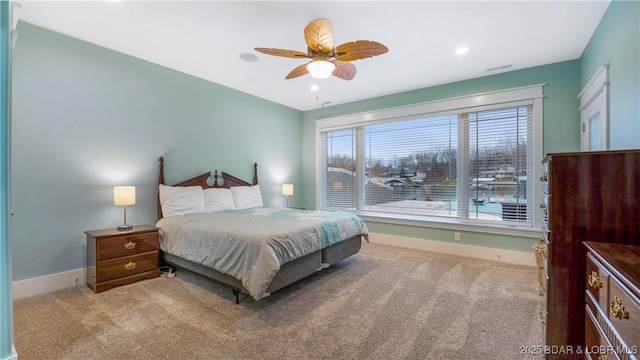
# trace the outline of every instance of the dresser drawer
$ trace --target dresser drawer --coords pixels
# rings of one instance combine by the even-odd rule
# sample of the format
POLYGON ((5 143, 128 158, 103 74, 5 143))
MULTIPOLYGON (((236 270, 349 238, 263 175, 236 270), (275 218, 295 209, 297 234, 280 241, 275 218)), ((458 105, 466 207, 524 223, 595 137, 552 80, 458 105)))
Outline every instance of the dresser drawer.
MULTIPOLYGON (((596 300, 598 306, 606 313, 609 306, 609 298, 608 294, 609 284, 609 272, 605 270, 591 254, 587 254, 586 267, 586 288, 593 296, 596 300)), ((593 307, 591 310, 595 312, 596 311, 593 307)))
POLYGON ((96 274, 96 280, 98 283, 110 280, 124 277, 158 269, 158 262, 159 256, 158 251, 154 251, 152 252, 130 256, 123 257, 107 260, 99 261, 97 265, 96 274))
POLYGON ((628 293, 616 278, 612 278, 610 285, 610 293, 608 311, 610 321, 624 342, 627 346, 636 348, 640 347, 640 300, 628 293))
POLYGON ((149 232, 151 233, 134 234, 121 236, 110 238, 102 238, 97 240, 97 261, 154 251, 158 250, 158 232, 149 232))
POLYGON ((551 190, 550 184, 549 167, 549 162, 544 162, 542 165, 542 173, 539 179, 541 182, 542 187, 542 191, 548 194, 551 190))
MULTIPOLYGON (((593 307, 587 306, 585 309, 585 342, 584 353, 586 359, 601 360, 616 360, 620 359, 615 352, 616 346, 609 342, 606 333, 611 331, 608 327, 605 331, 600 324, 602 315, 600 311, 595 313, 590 310, 593 307)), ((587 303, 590 301, 587 298, 587 303)))
POLYGON ((550 211, 550 197, 543 193, 543 195, 540 202, 539 207, 541 210, 541 224, 543 229, 550 229, 552 225, 551 220, 549 215, 550 211))
MULTIPOLYGON (((638 352, 640 348, 640 293, 638 285, 640 277, 640 246, 627 245, 596 242, 585 242, 588 251, 586 259, 586 312, 591 314, 596 326, 599 326, 600 334, 609 344, 600 343, 609 346, 605 355, 610 359, 616 359, 631 360, 638 359, 638 352)), ((585 334, 587 340, 593 339, 593 329, 586 323, 585 334)), ((597 359, 604 359, 602 351, 598 355, 597 359)), ((587 341, 588 346, 594 341, 587 341)))

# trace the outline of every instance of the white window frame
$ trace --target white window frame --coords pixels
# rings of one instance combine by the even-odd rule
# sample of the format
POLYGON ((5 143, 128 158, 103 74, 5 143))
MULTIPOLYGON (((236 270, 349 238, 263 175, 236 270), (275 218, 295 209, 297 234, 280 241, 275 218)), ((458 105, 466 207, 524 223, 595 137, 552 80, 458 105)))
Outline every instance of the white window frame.
POLYGON ((507 234, 522 236, 529 236, 540 231, 541 211, 535 203, 541 192, 541 184, 537 180, 541 172, 541 166, 535 166, 541 163, 543 156, 542 126, 543 120, 543 84, 527 86, 482 93, 397 107, 316 120, 316 203, 318 208, 321 203, 321 192, 325 185, 321 170, 321 165, 325 159, 319 158, 325 156, 321 139, 322 132, 391 122, 419 117, 432 117, 457 111, 461 109, 472 109, 476 111, 502 104, 529 100, 533 101, 533 122, 531 151, 533 167, 531 179, 536 180, 527 186, 527 198, 532 208, 531 227, 513 226, 497 222, 489 224, 480 224, 459 219, 448 219, 395 214, 383 214, 360 211, 354 211, 365 220, 419 226, 507 234))

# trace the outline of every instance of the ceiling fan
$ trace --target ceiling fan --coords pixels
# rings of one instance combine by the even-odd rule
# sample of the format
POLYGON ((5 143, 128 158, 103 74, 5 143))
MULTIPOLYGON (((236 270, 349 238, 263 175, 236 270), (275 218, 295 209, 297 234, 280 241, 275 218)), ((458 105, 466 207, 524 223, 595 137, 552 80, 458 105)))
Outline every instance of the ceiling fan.
POLYGON ((350 42, 334 47, 333 29, 329 20, 321 18, 312 21, 304 28, 304 37, 308 48, 306 53, 301 51, 270 48, 254 48, 259 52, 270 55, 292 58, 308 58, 312 61, 297 67, 288 74, 284 79, 290 79, 302 76, 308 73, 315 78, 323 79, 333 75, 341 79, 350 80, 356 76, 356 68, 350 61, 368 58, 386 53, 389 49, 384 45, 375 41, 359 40, 350 42))

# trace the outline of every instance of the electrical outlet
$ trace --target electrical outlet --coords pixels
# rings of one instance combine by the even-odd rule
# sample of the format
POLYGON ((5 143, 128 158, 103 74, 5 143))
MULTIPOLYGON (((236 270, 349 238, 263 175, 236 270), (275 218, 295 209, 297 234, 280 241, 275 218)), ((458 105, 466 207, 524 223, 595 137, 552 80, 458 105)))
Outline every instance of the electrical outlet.
POLYGON ((459 241, 461 240, 461 237, 459 232, 454 232, 454 240, 459 241))

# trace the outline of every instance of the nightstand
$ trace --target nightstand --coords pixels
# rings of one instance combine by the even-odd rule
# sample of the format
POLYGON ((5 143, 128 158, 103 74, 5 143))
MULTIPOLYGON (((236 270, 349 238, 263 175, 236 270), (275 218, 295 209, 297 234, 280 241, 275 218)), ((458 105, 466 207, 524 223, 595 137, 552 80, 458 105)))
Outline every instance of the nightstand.
POLYGON ((85 231, 87 238, 87 284, 96 292, 108 291, 112 286, 127 284, 146 278, 159 277, 159 228, 148 225, 135 226, 132 231, 119 231, 115 228, 98 230, 85 231))

